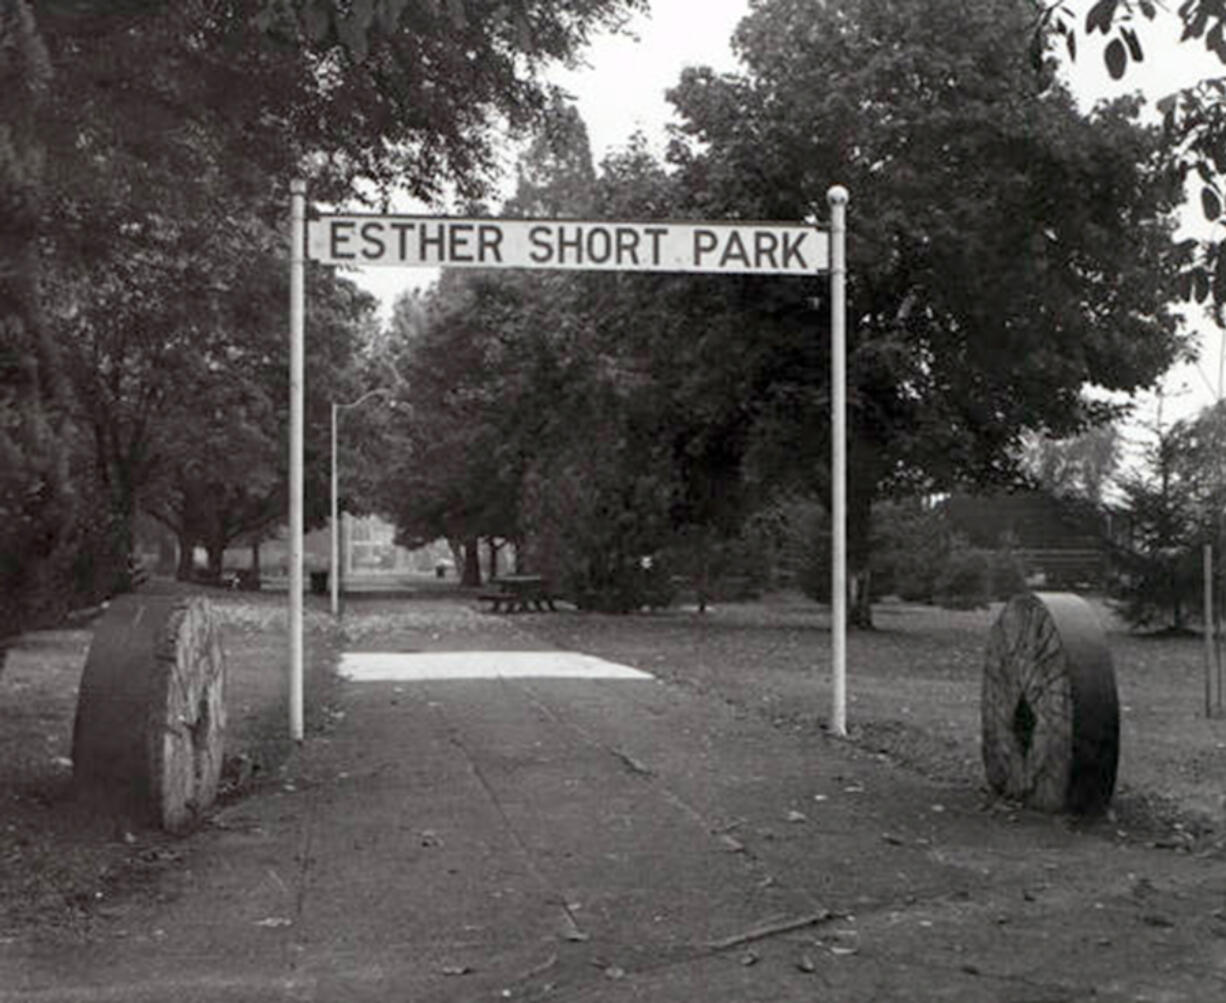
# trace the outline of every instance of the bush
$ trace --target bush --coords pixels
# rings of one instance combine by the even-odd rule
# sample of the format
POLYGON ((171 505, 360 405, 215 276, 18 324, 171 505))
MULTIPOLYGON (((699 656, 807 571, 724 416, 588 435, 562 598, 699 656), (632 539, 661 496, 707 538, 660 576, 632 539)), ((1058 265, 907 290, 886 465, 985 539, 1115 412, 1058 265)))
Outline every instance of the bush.
POLYGON ((990 591, 993 600, 1003 601, 1028 590, 1025 567, 1011 547, 1003 547, 991 552, 990 569, 990 591))
POLYGON ((986 606, 991 598, 991 553, 984 549, 957 545, 952 548, 938 574, 934 586, 934 598, 937 604, 950 609, 971 609, 986 606))
POLYGON ((1198 548, 1191 547, 1171 547, 1144 553, 1120 549, 1113 554, 1115 573, 1110 594, 1119 602, 1118 613, 1134 628, 1185 629, 1190 619, 1196 619, 1201 607, 1203 582, 1202 556, 1198 548))
POLYGON ((949 531, 942 513, 917 501, 884 502, 875 510, 873 524, 873 548, 870 564, 873 576, 873 591, 876 596, 895 595, 908 602, 930 602, 937 591, 937 580, 948 559, 952 545, 949 531))
POLYGON ((971 547, 956 538, 939 571, 934 584, 933 600, 939 605, 953 609, 969 609, 985 607, 993 600, 1005 600, 1018 593, 1026 591, 1025 573, 1015 554, 1008 548, 991 549, 971 547))
POLYGON ((566 590, 580 609, 608 613, 629 613, 645 608, 654 609, 665 608, 673 603, 677 588, 674 576, 668 574, 662 562, 653 558, 622 566, 601 576, 583 575, 571 575, 566 590))
POLYGON ((674 584, 691 588, 700 606, 710 601, 750 601, 759 598, 771 579, 773 544, 757 520, 751 519, 742 536, 720 537, 713 532, 690 527, 675 535, 664 556, 674 584))

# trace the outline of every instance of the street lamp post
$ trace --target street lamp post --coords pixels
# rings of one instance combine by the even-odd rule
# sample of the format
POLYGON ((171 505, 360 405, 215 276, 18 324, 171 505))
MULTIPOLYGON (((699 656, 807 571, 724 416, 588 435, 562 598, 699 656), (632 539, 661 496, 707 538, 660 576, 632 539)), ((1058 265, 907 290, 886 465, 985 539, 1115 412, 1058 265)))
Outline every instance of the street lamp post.
POLYGON ((347 403, 333 402, 331 406, 331 469, 330 488, 331 544, 329 581, 330 587, 330 608, 333 616, 339 616, 339 498, 338 475, 338 419, 340 411, 357 407, 372 397, 389 393, 385 388, 377 388, 368 391, 355 400, 347 403))

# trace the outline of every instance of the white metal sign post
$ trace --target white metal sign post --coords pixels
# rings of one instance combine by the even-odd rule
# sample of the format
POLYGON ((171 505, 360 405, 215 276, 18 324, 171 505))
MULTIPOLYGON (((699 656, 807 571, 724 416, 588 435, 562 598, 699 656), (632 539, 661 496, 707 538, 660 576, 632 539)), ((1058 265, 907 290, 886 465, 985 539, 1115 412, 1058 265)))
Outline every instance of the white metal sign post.
POLYGON ((303 701, 303 681, 304 489, 304 403, 305 343, 304 334, 305 302, 305 181, 296 180, 291 183, 292 218, 291 257, 291 311, 290 381, 289 532, 290 539, 289 602, 290 659, 288 686, 290 734, 293 741, 302 741, 304 732, 303 701))
POLYGON ((846 575, 845 211, 849 193, 840 185, 827 192, 832 221, 828 234, 812 226, 774 222, 532 220, 326 213, 305 223, 305 183, 296 180, 292 187, 293 209, 291 299, 290 615, 291 645, 290 714, 292 738, 302 739, 303 476, 302 449, 303 276, 306 256, 325 264, 362 266, 501 268, 749 274, 808 275, 830 272, 832 352, 832 653, 833 701, 831 730, 845 735, 846 575))
POLYGON ((832 431, 832 597, 832 708, 831 731, 840 736, 846 735, 846 425, 845 245, 847 190, 841 186, 833 186, 827 193, 831 214, 830 243, 832 431))

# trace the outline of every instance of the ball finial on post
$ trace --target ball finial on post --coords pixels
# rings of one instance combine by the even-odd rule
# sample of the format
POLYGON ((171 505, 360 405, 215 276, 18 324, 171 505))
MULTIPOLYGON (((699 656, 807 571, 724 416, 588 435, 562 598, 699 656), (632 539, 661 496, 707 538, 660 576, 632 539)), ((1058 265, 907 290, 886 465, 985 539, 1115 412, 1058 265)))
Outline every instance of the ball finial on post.
POLYGON ((847 188, 842 185, 835 185, 830 187, 827 192, 827 201, 832 206, 836 205, 845 206, 849 199, 849 193, 847 188))

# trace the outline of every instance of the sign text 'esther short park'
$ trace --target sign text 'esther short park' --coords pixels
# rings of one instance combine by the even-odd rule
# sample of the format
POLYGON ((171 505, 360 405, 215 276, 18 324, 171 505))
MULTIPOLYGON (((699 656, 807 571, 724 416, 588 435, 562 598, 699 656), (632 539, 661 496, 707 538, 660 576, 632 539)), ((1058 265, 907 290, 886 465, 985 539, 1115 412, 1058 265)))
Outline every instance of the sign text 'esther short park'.
POLYGON ((561 220, 468 219, 387 215, 323 215, 308 222, 309 257, 331 265, 569 269, 777 274, 813 274, 829 268, 828 235, 815 227, 775 223, 673 222, 625 222, 561 220))
POLYGON ((323 264, 354 267, 505 268, 816 276, 828 272, 830 295, 832 487, 831 596, 832 732, 845 736, 846 591, 846 290, 846 189, 839 184, 829 188, 830 230, 799 222, 663 220, 501 219, 349 213, 308 214, 305 180, 291 181, 290 525, 290 732, 295 741, 303 740, 303 640, 304 506, 305 263, 309 259, 323 264))

